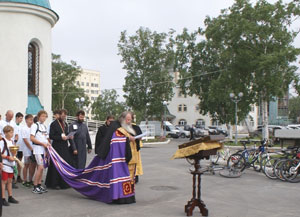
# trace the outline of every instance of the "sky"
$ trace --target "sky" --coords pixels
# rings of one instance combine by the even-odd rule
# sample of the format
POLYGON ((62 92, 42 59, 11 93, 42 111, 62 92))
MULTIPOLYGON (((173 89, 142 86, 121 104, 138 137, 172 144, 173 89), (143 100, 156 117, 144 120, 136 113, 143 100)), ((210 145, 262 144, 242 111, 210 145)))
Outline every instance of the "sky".
POLYGON ((126 71, 122 69, 123 65, 119 62, 121 58, 118 54, 118 50, 117 45, 122 31, 126 30, 129 35, 133 35, 140 27, 148 27, 151 31, 166 32, 173 28, 179 34, 185 27, 192 31, 200 27, 204 27, 204 20, 206 16, 215 17, 219 15, 221 9, 227 8, 233 4, 234 0, 50 0, 52 9, 59 15, 60 19, 53 29, 53 53, 62 55, 62 59, 65 61, 75 60, 82 68, 100 71, 101 90, 106 89, 117 89, 118 93, 122 95, 122 88, 125 82, 126 71))

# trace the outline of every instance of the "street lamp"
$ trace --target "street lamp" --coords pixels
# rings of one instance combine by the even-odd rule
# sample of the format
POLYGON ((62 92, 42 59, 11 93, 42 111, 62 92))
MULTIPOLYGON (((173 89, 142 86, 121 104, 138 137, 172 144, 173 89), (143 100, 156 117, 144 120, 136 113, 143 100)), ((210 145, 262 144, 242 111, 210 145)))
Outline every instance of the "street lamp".
POLYGON ((237 144, 237 104, 241 99, 243 97, 243 93, 241 91, 237 96, 233 93, 229 93, 231 94, 229 95, 231 99, 235 104, 235 127, 236 125, 235 134, 235 144, 237 144))
POLYGON ((166 137, 166 115, 167 101, 163 101, 164 111, 164 122, 163 126, 164 130, 164 137, 166 137))
POLYGON ((75 98, 75 102, 80 110, 81 106, 82 107, 85 100, 85 98, 83 97, 79 98, 75 98))

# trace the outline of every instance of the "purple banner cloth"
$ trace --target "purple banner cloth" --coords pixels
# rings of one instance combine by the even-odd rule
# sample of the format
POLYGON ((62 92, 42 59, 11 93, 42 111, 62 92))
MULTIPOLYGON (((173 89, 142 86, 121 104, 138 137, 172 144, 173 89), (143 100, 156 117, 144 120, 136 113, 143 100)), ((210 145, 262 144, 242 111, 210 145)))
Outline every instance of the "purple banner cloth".
POLYGON ((131 180, 127 163, 126 162, 125 157, 126 137, 118 137, 114 132, 111 142, 110 151, 105 160, 101 159, 96 155, 87 168, 83 169, 75 169, 62 159, 57 153, 53 147, 48 147, 48 162, 50 157, 56 168, 66 183, 67 183, 78 192, 92 199, 107 203, 110 203, 114 200, 122 198, 130 197, 134 195, 134 191, 131 186, 131 180))

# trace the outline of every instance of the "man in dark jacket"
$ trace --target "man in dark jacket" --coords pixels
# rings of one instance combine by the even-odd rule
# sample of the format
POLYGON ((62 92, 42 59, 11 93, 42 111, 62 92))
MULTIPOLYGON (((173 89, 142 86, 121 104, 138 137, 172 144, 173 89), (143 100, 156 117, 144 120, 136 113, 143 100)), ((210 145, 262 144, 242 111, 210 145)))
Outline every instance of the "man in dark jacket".
POLYGON ((106 120, 105 124, 104 124, 98 128, 97 135, 96 133, 95 146, 95 154, 97 154, 97 151, 101 143, 104 138, 108 128, 109 127, 111 122, 114 121, 114 116, 112 115, 108 115, 106 119, 106 120))

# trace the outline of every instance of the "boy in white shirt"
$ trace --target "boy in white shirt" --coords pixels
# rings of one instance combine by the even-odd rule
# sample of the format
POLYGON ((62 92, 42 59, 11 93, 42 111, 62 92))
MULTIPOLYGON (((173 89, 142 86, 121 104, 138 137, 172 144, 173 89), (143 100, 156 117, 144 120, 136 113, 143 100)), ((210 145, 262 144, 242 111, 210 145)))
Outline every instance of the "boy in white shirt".
POLYGON ((37 165, 37 169, 34 180, 34 187, 32 193, 39 194, 47 192, 47 191, 41 184, 44 167, 43 160, 45 152, 45 148, 46 148, 51 145, 50 142, 49 137, 47 133, 47 128, 44 124, 44 123, 48 116, 46 111, 42 110, 38 112, 37 116, 39 121, 31 126, 30 139, 32 141, 33 145, 33 154, 34 154, 37 165))
MULTIPOLYGON (((24 116, 21 112, 17 112, 15 116, 15 122, 16 126, 15 131, 18 131, 14 133, 18 135, 18 140, 15 141, 16 145, 20 145, 22 143, 21 132, 22 127, 23 127, 21 123, 22 123, 24 116)), ((17 166, 18 172, 18 176, 16 182, 22 183, 21 174, 21 168, 18 163, 17 166)), ((21 161, 22 161, 23 155, 22 151, 20 148, 17 154, 17 158, 21 161)))
POLYGON ((21 147, 20 148, 23 153, 24 159, 23 177, 24 182, 22 184, 26 187, 31 187, 33 184, 32 180, 33 178, 36 166, 36 163, 32 161, 32 158, 34 158, 33 154, 33 150, 32 143, 30 139, 31 127, 33 123, 33 116, 30 114, 26 115, 25 118, 26 125, 22 126, 20 136, 23 139, 20 143, 21 147), (29 178, 28 175, 28 169, 29 171, 29 178))
POLYGON ((20 203, 12 197, 12 180, 14 175, 14 171, 13 167, 15 166, 15 162, 14 158, 9 149, 9 147, 13 146, 13 142, 12 139, 14 135, 14 131, 13 127, 9 126, 5 126, 3 129, 3 133, 5 134, 5 138, 4 138, 0 141, 0 145, 3 162, 2 179, 2 186, 1 184, 2 190, 2 205, 5 206, 9 206, 9 203, 16 203, 14 204, 20 203), (8 203, 5 199, 5 190, 7 187, 8 197, 8 203))

